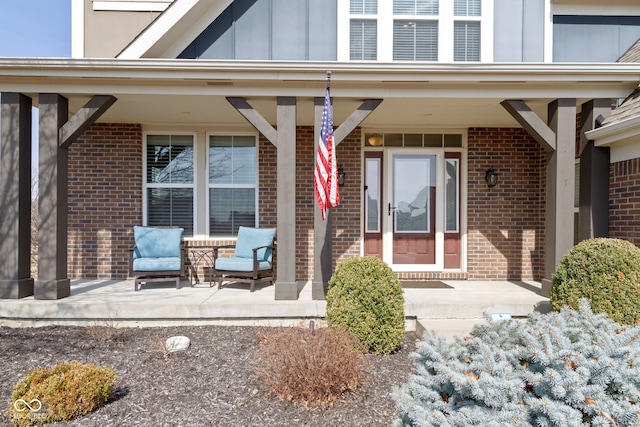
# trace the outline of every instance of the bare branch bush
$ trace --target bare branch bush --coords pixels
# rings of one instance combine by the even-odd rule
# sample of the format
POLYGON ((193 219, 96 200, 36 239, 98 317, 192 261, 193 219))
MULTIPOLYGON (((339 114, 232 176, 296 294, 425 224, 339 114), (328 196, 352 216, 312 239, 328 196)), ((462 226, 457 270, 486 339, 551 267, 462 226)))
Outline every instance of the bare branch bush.
POLYGON ((324 328, 315 330, 303 328, 282 328, 261 329, 258 347, 251 362, 251 370, 260 382, 265 393, 275 395, 284 400, 310 407, 329 404, 341 400, 346 393, 353 392, 367 382, 366 372, 370 365, 370 359, 362 345, 352 333, 340 328, 324 328))

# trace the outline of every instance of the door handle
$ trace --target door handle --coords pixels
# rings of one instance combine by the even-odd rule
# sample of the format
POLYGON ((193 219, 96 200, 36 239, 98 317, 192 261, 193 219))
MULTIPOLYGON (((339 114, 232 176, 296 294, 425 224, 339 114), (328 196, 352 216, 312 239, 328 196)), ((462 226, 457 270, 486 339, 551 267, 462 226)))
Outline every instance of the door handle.
POLYGON ((392 207, 390 203, 388 203, 388 215, 391 216, 392 209, 393 210, 397 210, 397 207, 392 207))

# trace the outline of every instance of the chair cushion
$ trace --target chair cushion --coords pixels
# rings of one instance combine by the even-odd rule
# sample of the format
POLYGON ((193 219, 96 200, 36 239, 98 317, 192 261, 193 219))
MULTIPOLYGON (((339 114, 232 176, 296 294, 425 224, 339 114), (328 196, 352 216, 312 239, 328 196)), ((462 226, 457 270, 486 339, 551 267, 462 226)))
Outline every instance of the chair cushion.
POLYGON ((134 258, 144 258, 148 257, 152 258, 167 257, 180 257, 180 249, 182 237, 184 230, 183 228, 161 228, 134 226, 134 236, 136 248, 134 254, 134 258))
POLYGON ((142 258, 134 259, 132 269, 134 272, 139 271, 149 272, 150 271, 173 271, 180 272, 182 267, 180 257, 148 257, 142 258))
MULTIPOLYGON (((253 271, 253 263, 252 258, 226 257, 228 258, 220 258, 216 259, 215 263, 215 267, 217 270, 232 271, 245 272, 249 272, 253 271)), ((258 270, 266 270, 271 268, 271 263, 267 261, 258 261, 258 270)))
MULTIPOLYGON (((276 230, 272 228, 253 228, 240 226, 239 228, 235 252, 234 256, 240 258, 251 258, 252 260, 253 254, 252 249, 257 247, 273 245, 275 237, 276 230)), ((272 254, 272 249, 264 248, 257 251, 257 257, 259 261, 266 261, 271 262, 272 254)))

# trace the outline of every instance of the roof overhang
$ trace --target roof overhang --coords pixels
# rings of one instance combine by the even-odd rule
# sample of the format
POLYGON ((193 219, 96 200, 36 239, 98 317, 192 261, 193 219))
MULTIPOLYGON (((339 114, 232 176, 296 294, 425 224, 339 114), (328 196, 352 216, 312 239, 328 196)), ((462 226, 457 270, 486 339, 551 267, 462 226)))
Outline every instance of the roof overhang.
POLYGON ((226 97, 245 97, 271 123, 275 124, 275 98, 282 96, 296 97, 298 101, 298 124, 313 124, 313 98, 323 96, 327 70, 332 71, 331 86, 334 103, 334 120, 337 124, 365 99, 377 98, 385 100, 362 125, 392 128, 520 126, 498 103, 506 99, 522 99, 545 120, 548 103, 559 98, 574 98, 580 103, 594 98, 624 98, 640 83, 640 64, 529 64, 441 64, 358 62, 348 63, 326 62, 177 60, 173 59, 76 59, 0 58, 0 91, 30 94, 59 93, 70 99, 70 110, 78 109, 94 94, 114 95, 119 100, 100 120, 113 122, 206 124, 222 122, 232 125, 246 124, 226 101, 226 97))
POLYGON ((169 7, 146 28, 117 56, 121 59, 134 59, 146 57, 159 58, 175 58, 231 4, 233 0, 210 0, 206 1, 196 0, 174 0, 169 7))
POLYGON ((640 157, 640 116, 636 116, 586 132, 585 135, 587 139, 593 141, 596 147, 609 147, 611 150, 610 158, 612 163, 640 157))

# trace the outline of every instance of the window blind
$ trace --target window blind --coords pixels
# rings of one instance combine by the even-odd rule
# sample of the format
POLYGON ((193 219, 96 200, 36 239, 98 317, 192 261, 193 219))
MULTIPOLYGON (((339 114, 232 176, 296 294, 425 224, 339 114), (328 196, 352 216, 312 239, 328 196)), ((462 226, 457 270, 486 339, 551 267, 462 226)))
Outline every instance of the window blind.
POLYGON ((454 16, 481 16, 481 0, 454 0, 454 16))
POLYGON ((350 14, 377 14, 377 0, 350 0, 350 14))
POLYGON ((458 21, 454 23, 454 61, 480 61, 480 22, 470 22, 458 21))
POLYGON ((438 15, 439 11, 439 0, 394 0, 393 5, 393 13, 399 15, 438 15))
POLYGON ((393 60, 418 61, 438 61, 438 23, 435 21, 416 21, 395 20, 393 26, 393 60))
POLYGON ((377 22, 374 20, 351 20, 350 25, 350 60, 369 60, 373 61, 377 59, 377 22))
POLYGON ((209 137, 209 227, 210 235, 221 237, 236 236, 240 226, 257 227, 256 215, 257 193, 257 149, 255 136, 235 136, 215 135, 209 137))

